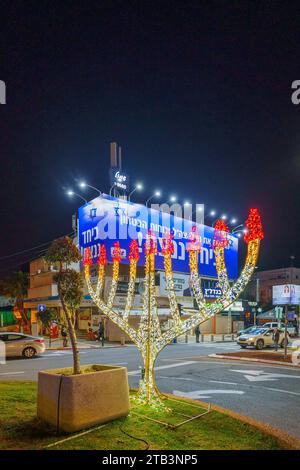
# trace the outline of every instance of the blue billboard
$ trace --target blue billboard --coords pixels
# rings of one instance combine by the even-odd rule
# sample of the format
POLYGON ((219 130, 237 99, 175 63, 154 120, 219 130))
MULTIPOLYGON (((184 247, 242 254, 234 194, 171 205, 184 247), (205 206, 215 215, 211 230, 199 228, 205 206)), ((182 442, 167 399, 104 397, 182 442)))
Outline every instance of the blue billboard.
MULTIPOLYGON (((174 241, 173 268, 174 272, 189 273, 189 267, 187 245, 189 241, 191 232, 195 222, 176 215, 137 204, 103 194, 79 208, 78 221, 78 227, 79 245, 82 255, 88 246, 91 250, 93 263, 97 263, 101 243, 106 246, 108 261, 112 261, 112 252, 115 241, 120 241, 122 262, 128 265, 129 246, 133 238, 138 241, 140 249, 139 265, 144 265, 145 260, 143 247, 148 230, 152 230, 157 239, 156 270, 164 270, 164 262, 161 250, 163 237, 167 230, 172 231, 174 241)), ((199 254, 199 272, 201 276, 217 277, 213 250, 212 245, 214 230, 209 226, 196 224, 201 238, 201 250, 199 254)), ((232 234, 228 234, 229 245, 225 250, 225 258, 229 279, 237 279, 238 263, 238 238, 232 234)))

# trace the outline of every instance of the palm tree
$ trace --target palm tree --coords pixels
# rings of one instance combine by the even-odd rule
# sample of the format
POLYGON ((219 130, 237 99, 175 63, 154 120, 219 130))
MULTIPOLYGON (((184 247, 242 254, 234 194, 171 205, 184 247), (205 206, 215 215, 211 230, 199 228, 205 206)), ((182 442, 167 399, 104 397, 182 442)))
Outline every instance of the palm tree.
POLYGON ((29 285, 29 277, 28 273, 22 271, 18 271, 13 273, 0 282, 0 287, 1 293, 5 296, 9 298, 14 302, 20 313, 21 317, 19 321, 20 325, 26 325, 29 323, 27 317, 24 307, 24 300, 27 296, 27 293, 29 285))

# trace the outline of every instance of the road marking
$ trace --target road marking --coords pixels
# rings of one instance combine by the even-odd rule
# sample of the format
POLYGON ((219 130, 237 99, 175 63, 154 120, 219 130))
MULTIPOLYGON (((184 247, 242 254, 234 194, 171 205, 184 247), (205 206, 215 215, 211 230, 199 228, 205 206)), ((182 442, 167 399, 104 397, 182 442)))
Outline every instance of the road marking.
MULTIPOLYGON (((47 353, 42 355, 42 357, 52 357, 54 358, 60 356, 71 356, 73 354, 72 351, 54 351, 51 353, 47 353)), ((86 354, 86 351, 80 351, 80 355, 85 354, 86 354)))
POLYGON ((293 395, 300 396, 300 393, 296 392, 289 391, 285 390, 279 389, 274 388, 266 387, 267 390, 274 391, 278 392, 285 393, 293 395))
POLYGON ((230 385, 237 385, 237 383, 230 382, 220 381, 209 380, 209 382, 214 383, 220 383, 230 385))
POLYGON ((12 372, 0 373, 0 375, 12 375, 23 374, 26 372, 24 371, 21 371, 17 372, 12 372))
POLYGON ((199 382, 195 380, 190 378, 177 377, 167 376, 160 376, 162 375, 158 376, 157 375, 156 379, 170 379, 184 381, 188 381, 199 382))
POLYGON ((230 370, 231 372, 235 372, 242 373, 247 380, 252 382, 273 381, 279 380, 281 378, 293 378, 300 379, 300 374, 299 376, 289 374, 269 373, 265 372, 262 370, 230 370))
POLYGON ((242 395, 246 392, 238 390, 224 390, 222 389, 218 390, 215 389, 211 390, 198 390, 190 392, 184 392, 176 390, 173 391, 173 395, 180 396, 193 399, 197 399, 210 398, 212 397, 209 395, 216 394, 227 394, 242 395))
MULTIPOLYGON (((176 361, 181 361, 184 359, 191 359, 195 357, 197 357, 197 360, 193 361, 201 364, 222 365, 226 365, 230 367, 232 366, 232 363, 230 363, 227 361, 222 362, 213 360, 203 360, 202 361, 201 356, 191 356, 193 357, 188 356, 190 357, 177 358, 173 358, 169 359, 165 358, 161 358, 160 360, 165 362, 176 361)), ((203 357, 207 358, 207 356, 203 356, 203 357)))
MULTIPOLYGON (((187 365, 194 364, 198 362, 199 361, 189 361, 185 362, 179 363, 167 365, 155 367, 154 369, 155 371, 160 370, 172 368, 187 365)), ((137 375, 141 374, 141 369, 137 370, 136 370, 128 372, 128 375, 137 375)))

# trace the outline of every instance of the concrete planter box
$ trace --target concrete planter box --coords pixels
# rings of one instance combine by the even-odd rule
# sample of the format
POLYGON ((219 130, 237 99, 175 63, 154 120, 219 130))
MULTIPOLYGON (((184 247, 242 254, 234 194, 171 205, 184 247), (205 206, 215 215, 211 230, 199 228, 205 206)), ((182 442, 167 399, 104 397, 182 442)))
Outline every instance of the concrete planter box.
POLYGON ((107 365, 86 365, 81 367, 83 373, 79 375, 67 375, 72 373, 72 368, 54 369, 38 372, 38 390, 37 413, 39 418, 67 432, 73 432, 125 416, 129 413, 129 393, 127 369, 123 367, 107 365))

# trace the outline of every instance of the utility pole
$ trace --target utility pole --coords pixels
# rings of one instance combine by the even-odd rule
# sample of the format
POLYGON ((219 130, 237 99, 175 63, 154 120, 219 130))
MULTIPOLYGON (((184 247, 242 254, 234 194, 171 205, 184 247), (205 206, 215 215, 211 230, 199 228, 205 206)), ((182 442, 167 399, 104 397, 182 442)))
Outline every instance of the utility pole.
POLYGON ((285 340, 284 349, 284 357, 286 360, 287 356, 287 334, 288 318, 288 305, 285 305, 285 337, 284 342, 285 340))
POLYGON ((228 334, 232 333, 232 316, 231 307, 230 305, 228 312, 228 334))

